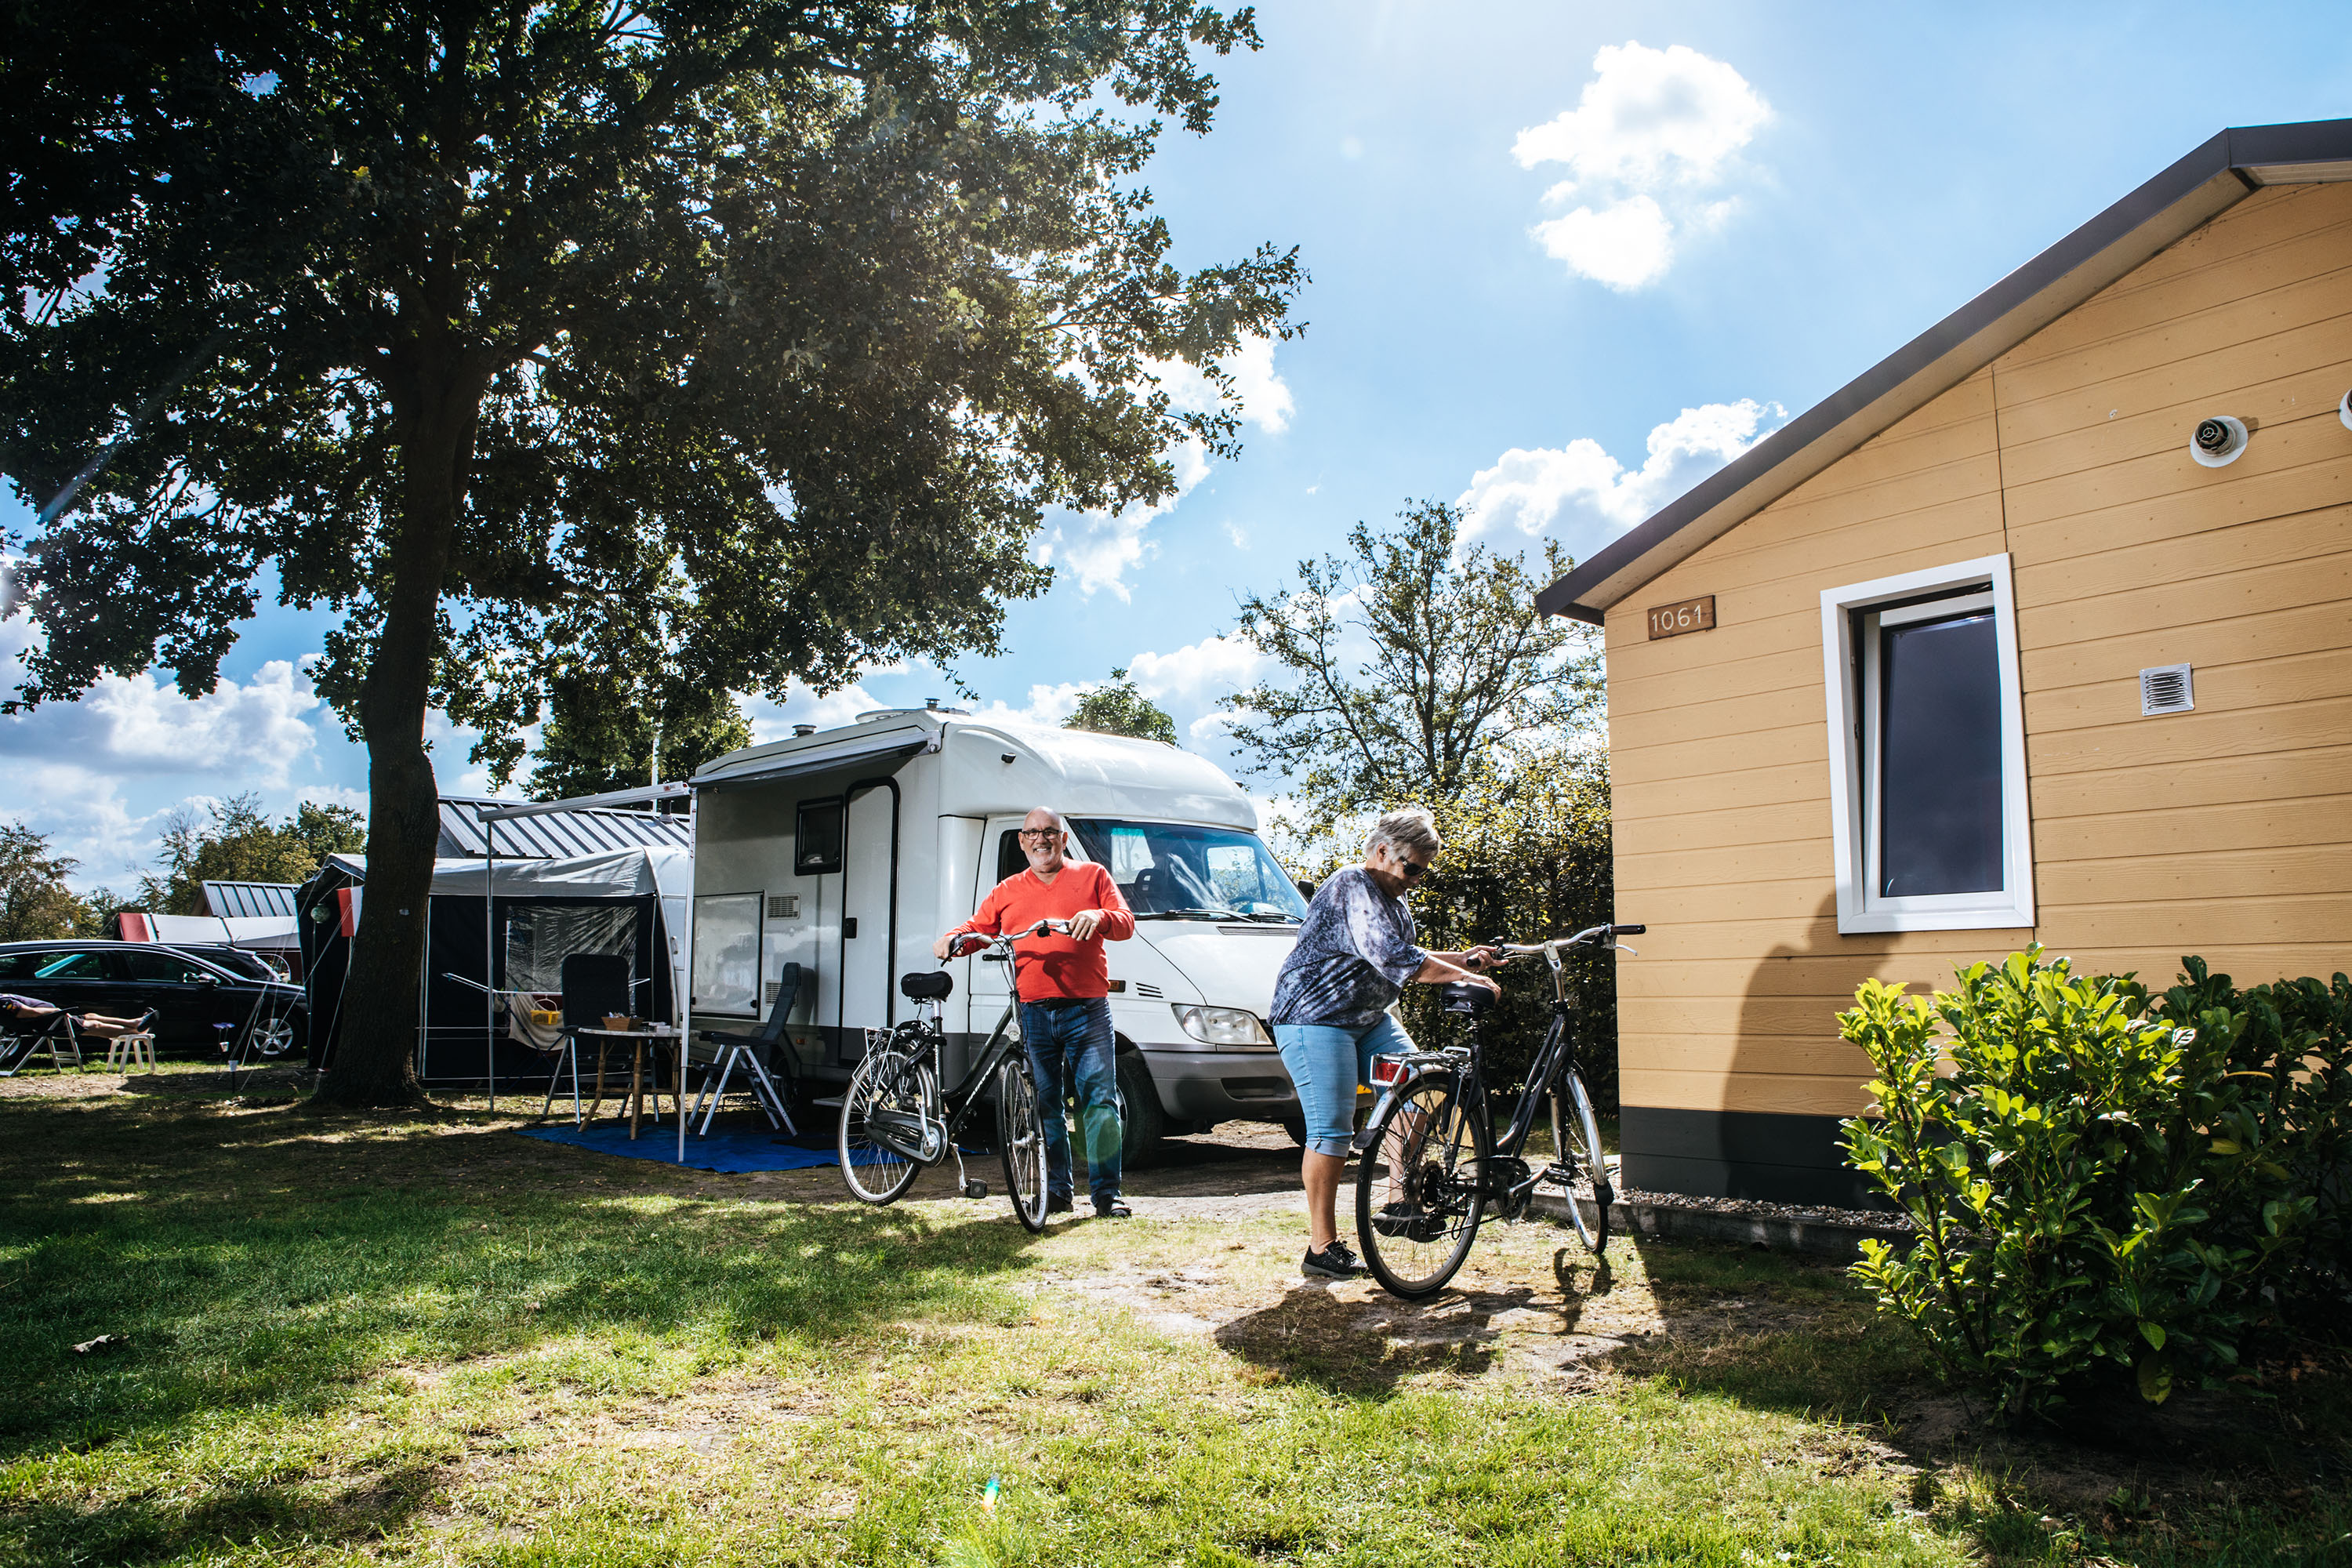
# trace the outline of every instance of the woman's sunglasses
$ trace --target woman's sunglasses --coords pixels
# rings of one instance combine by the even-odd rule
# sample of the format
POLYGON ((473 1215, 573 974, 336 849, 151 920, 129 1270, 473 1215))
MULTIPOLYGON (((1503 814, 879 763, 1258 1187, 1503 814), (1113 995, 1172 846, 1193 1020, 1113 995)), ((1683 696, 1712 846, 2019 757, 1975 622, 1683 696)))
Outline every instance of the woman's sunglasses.
POLYGON ((1392 849, 1391 853, 1397 863, 1402 875, 1410 880, 1417 880, 1430 870, 1430 863, 1413 861, 1401 852, 1392 849))

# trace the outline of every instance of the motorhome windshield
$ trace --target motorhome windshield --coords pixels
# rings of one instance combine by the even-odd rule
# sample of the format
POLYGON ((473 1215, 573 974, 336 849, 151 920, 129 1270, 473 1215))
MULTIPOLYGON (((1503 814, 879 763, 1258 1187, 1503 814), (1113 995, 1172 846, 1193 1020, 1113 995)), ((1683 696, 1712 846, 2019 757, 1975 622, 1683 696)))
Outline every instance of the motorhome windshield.
POLYGON ((1188 825, 1075 818, 1070 823, 1088 858, 1106 866, 1138 917, 1302 921, 1307 910, 1297 889, 1259 838, 1243 830, 1188 825))

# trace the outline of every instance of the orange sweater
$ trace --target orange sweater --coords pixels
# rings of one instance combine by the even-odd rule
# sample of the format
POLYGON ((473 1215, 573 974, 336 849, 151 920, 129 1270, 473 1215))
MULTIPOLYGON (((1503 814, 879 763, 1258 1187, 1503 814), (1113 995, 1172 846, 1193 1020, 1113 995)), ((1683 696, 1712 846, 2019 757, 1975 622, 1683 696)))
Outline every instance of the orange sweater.
POLYGON ((1015 946, 1016 990, 1023 1002, 1106 997, 1109 989, 1104 941, 1123 941, 1134 935, 1135 919, 1106 868, 1097 862, 1066 862, 1049 886, 1026 868, 997 884, 983 900, 973 918, 955 931, 990 935, 1025 930, 1044 919, 1066 920, 1086 910, 1101 910, 1105 917, 1095 936, 1080 943, 1057 931, 1021 939, 1015 946))

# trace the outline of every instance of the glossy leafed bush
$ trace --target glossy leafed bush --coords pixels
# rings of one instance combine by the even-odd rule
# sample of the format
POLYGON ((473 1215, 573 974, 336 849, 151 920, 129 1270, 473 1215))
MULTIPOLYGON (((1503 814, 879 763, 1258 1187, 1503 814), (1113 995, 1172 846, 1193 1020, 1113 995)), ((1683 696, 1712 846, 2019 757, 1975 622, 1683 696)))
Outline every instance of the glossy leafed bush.
POLYGON ((2297 981, 2242 994, 2190 958, 2189 981, 2155 1001, 2129 976, 2084 976, 2037 948, 1960 972, 1956 989, 1922 999, 1871 980, 1839 1020, 1843 1035, 1870 1054, 1880 1114, 1844 1122, 1848 1159, 1913 1217, 1920 1237, 1904 1250, 1872 1242, 1855 1268, 1885 1310, 1911 1322, 1954 1373, 1990 1386, 2011 1410, 2040 1409, 2101 1366, 2132 1369, 2143 1396, 2160 1402, 2181 1377, 2210 1378, 2234 1364, 2248 1330, 2337 1285, 2343 1226, 2336 1205, 2351 1091, 2345 1033, 2352 986, 2297 981))

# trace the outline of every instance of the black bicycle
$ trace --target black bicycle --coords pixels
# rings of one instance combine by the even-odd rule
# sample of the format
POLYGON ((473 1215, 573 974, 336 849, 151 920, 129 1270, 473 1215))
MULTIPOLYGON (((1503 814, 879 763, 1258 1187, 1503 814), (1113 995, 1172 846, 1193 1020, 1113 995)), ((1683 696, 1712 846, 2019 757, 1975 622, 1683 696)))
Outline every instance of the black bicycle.
POLYGON ((1442 987, 1445 1010, 1470 1017, 1470 1045, 1375 1058, 1372 1074, 1381 1097, 1353 1145, 1358 1153, 1357 1228, 1366 1263, 1385 1289, 1406 1300, 1424 1299, 1444 1288, 1464 1262, 1488 1210, 1507 1221, 1524 1217, 1538 1185, 1555 1184, 1567 1194, 1572 1222, 1585 1246, 1598 1258, 1605 1249, 1614 1188, 1572 1033, 1562 954, 1615 949, 1633 952, 1614 938, 1644 931, 1644 925, 1601 925, 1546 943, 1502 945, 1508 957, 1543 954, 1551 968, 1555 990, 1549 1024, 1507 1131, 1495 1138, 1483 1068, 1484 1014, 1495 997, 1486 987, 1457 983, 1442 987), (1537 1172, 1521 1157, 1539 1103, 1549 1099, 1555 1159, 1537 1172), (1590 1187, 1592 1218, 1587 1218, 1576 1190, 1580 1182, 1590 1187))
MULTIPOLYGON (((1048 1203, 1044 1131, 1038 1099, 1015 1025, 1016 1005, 1012 999, 962 1080, 942 1093, 940 1055, 944 1042, 938 1005, 953 992, 953 977, 944 971, 905 974, 899 988, 917 1005, 917 1016, 873 1036, 843 1100, 836 1142, 842 1174, 852 1194, 869 1205, 888 1205, 905 1193, 921 1171, 954 1157, 965 1197, 986 1198, 988 1185, 965 1173, 958 1136, 983 1103, 993 1101, 996 1119, 995 1141, 1016 1215, 1030 1232, 1044 1230, 1048 1203)), ((959 938, 951 957, 985 950, 990 960, 1008 962, 1017 938, 1067 929, 1065 921, 1041 921, 1034 927, 992 938, 959 938)))

